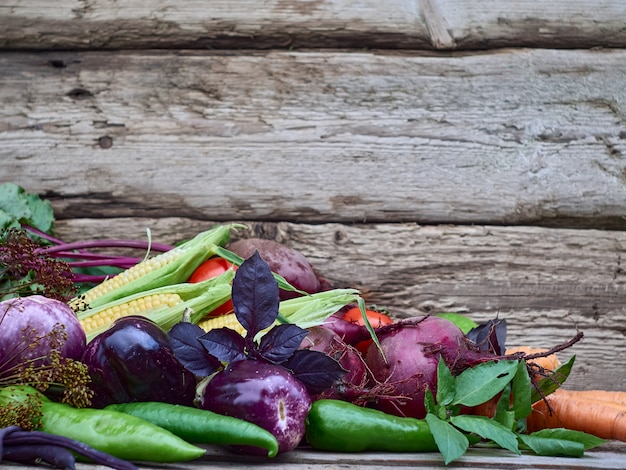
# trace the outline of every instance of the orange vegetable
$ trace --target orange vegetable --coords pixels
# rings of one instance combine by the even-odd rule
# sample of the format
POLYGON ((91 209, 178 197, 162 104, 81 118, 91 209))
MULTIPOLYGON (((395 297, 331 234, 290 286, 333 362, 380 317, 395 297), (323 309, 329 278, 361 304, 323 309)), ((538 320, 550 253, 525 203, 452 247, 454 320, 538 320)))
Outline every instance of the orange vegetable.
MULTIPOLYGON (((543 367, 544 373, 553 371, 561 365, 559 360, 555 353, 548 356, 535 358, 527 361, 532 364, 536 364, 539 368, 536 374, 534 374, 534 378, 537 380, 541 379, 544 375, 539 372, 543 367)), ((510 348, 506 350, 506 354, 512 354, 518 352, 522 352, 528 355, 540 354, 548 351, 547 349, 528 347, 530 346, 519 346, 521 347, 510 348)))
POLYGON ((614 403, 624 405, 626 406, 626 391, 617 391, 595 390, 575 390, 577 391, 562 389, 556 391, 560 394, 567 395, 576 399, 586 399, 590 400, 614 403))
MULTIPOLYGON (((393 323, 393 320, 387 314, 374 310, 366 309, 365 312, 370 325, 375 329, 393 323)), ((358 325, 365 326, 365 322, 361 311, 359 307, 352 307, 343 314, 343 319, 350 322, 358 325)), ((358 342, 355 347, 361 354, 365 354, 369 346, 373 341, 369 339, 358 342)))
POLYGON ((533 411, 527 419, 528 432, 532 432, 547 428, 563 428, 585 432, 601 438, 606 439, 626 441, 626 405, 615 402, 600 400, 582 394, 577 396, 576 391, 567 391, 560 389, 543 400, 539 401, 533 405, 533 411), (548 406, 553 410, 551 414, 548 406))

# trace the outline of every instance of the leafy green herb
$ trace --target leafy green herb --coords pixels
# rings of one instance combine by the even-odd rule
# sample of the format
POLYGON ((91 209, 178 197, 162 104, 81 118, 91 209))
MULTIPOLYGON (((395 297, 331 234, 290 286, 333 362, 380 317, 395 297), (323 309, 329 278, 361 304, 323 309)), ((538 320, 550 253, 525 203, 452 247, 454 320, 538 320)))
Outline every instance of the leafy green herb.
POLYGON ((438 417, 431 413, 427 413, 426 419, 438 448, 442 455, 446 464, 458 459, 466 452, 469 447, 469 441, 465 435, 448 422, 438 417))
POLYGON ((564 364, 560 366, 551 374, 547 377, 545 377, 538 381, 536 388, 532 388, 530 399, 532 404, 557 390, 565 381, 568 377, 574 364, 576 355, 574 355, 564 364))
POLYGON ((0 184, 0 229, 19 228, 23 225, 28 225, 34 227, 43 232, 52 234, 54 219, 54 215, 51 203, 47 200, 42 200, 38 195, 26 192, 23 188, 11 182, 0 184))
POLYGON ((529 415, 532 411, 531 391, 532 387, 530 378, 526 364, 524 361, 519 361, 516 372, 511 383, 513 403, 514 418, 519 419, 524 418, 529 415))
POLYGON ((506 385, 511 382, 516 372, 519 361, 514 361, 507 360, 498 362, 492 361, 483 363, 465 370, 456 377, 456 388, 457 392, 452 403, 468 406, 475 406, 483 403, 487 401, 503 390, 506 385))
MULTIPOLYGON (((446 464, 460 458, 470 446, 482 441, 519 454, 522 450, 545 456, 582 456, 585 450, 601 444, 605 441, 585 433, 563 429, 557 430, 544 430, 529 435, 522 432, 525 428, 525 419, 532 411, 534 386, 530 378, 527 365, 523 359, 485 362, 466 370, 457 376, 453 376, 443 360, 439 361, 437 372, 438 387, 435 397, 428 389, 425 395, 426 420, 446 464), (487 402, 500 393, 494 418, 460 414, 460 405, 473 406, 487 402)), ((549 376, 539 382, 542 392, 550 393, 561 385, 571 369, 573 359, 553 373, 559 380, 549 376)))

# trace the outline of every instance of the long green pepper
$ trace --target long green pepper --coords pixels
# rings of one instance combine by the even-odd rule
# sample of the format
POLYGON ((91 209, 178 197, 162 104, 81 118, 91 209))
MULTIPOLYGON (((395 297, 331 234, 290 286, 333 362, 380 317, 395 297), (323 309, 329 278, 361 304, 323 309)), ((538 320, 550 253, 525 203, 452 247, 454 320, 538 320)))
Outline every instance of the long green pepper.
POLYGON ((278 452, 278 441, 272 433, 248 421, 192 407, 158 402, 135 402, 129 403, 108 405, 105 409, 120 411, 141 418, 167 430, 189 442, 200 444, 210 444, 234 446, 253 446, 266 449, 269 457, 275 457, 278 452))
POLYGON ((75 408, 69 405, 51 401, 34 388, 26 386, 13 386, 0 389, 0 403, 23 402, 33 396, 41 399, 42 414, 39 430, 51 434, 67 437, 87 444, 94 448, 124 460, 168 463, 193 460, 205 454, 205 450, 190 443, 168 431, 147 421, 118 411, 88 408, 75 408))
POLYGON ((330 451, 341 452, 384 451, 393 452, 430 452, 439 451, 426 421, 413 418, 406 418, 394 416, 377 410, 366 408, 344 401, 328 399, 321 399, 313 403, 307 417, 306 424, 306 440, 313 448, 330 451))

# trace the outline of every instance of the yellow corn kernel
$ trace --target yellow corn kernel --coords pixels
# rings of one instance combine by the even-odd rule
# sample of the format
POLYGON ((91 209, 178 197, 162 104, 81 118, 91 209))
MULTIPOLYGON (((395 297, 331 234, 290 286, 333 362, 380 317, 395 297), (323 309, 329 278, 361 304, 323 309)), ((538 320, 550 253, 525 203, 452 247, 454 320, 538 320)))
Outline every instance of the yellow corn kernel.
POLYGON ((179 249, 175 248, 171 250, 160 254, 152 258, 143 261, 102 282, 70 302, 70 306, 75 307, 79 307, 79 303, 83 305, 88 305, 96 299, 136 279, 140 278, 153 271, 173 261, 181 256, 183 251, 179 249))
POLYGON ((237 319, 235 313, 230 314, 222 315, 216 317, 212 317, 198 322, 198 326, 199 326, 206 332, 218 328, 227 327, 236 331, 245 337, 246 331, 237 319))
POLYGON ((120 318, 132 315, 140 315, 149 317, 150 312, 157 308, 162 309, 174 306, 183 301, 178 294, 168 293, 163 293, 144 296, 124 303, 112 306, 96 313, 79 321, 88 336, 95 330, 110 325, 116 320, 120 318))

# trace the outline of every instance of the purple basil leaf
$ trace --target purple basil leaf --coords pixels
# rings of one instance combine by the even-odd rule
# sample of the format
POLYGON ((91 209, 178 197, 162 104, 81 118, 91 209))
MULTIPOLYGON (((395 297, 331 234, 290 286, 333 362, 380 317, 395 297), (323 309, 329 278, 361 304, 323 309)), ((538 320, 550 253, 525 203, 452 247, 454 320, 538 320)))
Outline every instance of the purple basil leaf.
POLYGON ((221 367, 221 363, 214 357, 209 355, 204 347, 201 343, 198 338, 205 334, 204 330, 197 325, 187 322, 181 322, 174 325, 168 333, 169 340, 175 356, 180 363, 187 369, 197 376, 206 376, 210 375, 221 367))
POLYGON ((262 336, 260 343, 257 349, 258 354, 266 360, 275 364, 279 364, 289 359, 298 348, 308 333, 308 331, 294 324, 281 324, 274 327, 262 336))
POLYGON ((254 338, 258 332, 271 326, 277 318, 279 309, 279 287, 268 264, 262 258, 256 250, 255 253, 243 262, 237 270, 233 281, 232 292, 232 300, 236 317, 247 332, 247 338, 254 338))
POLYGON ((482 351, 492 352, 497 355, 502 355, 505 351, 505 346, 507 330, 506 320, 494 319, 496 320, 490 320, 474 328, 467 333, 466 337, 472 341, 482 351))
POLYGON ((245 339, 236 331, 226 327, 213 329, 198 338, 208 353, 216 358, 220 361, 229 363, 246 358, 245 349, 245 339))
POLYGON ((310 393, 315 394, 320 393, 329 388, 338 380, 345 375, 347 371, 334 359, 322 352, 321 351, 306 350, 296 350, 288 361, 281 365, 292 371, 293 375, 304 384, 310 393))

